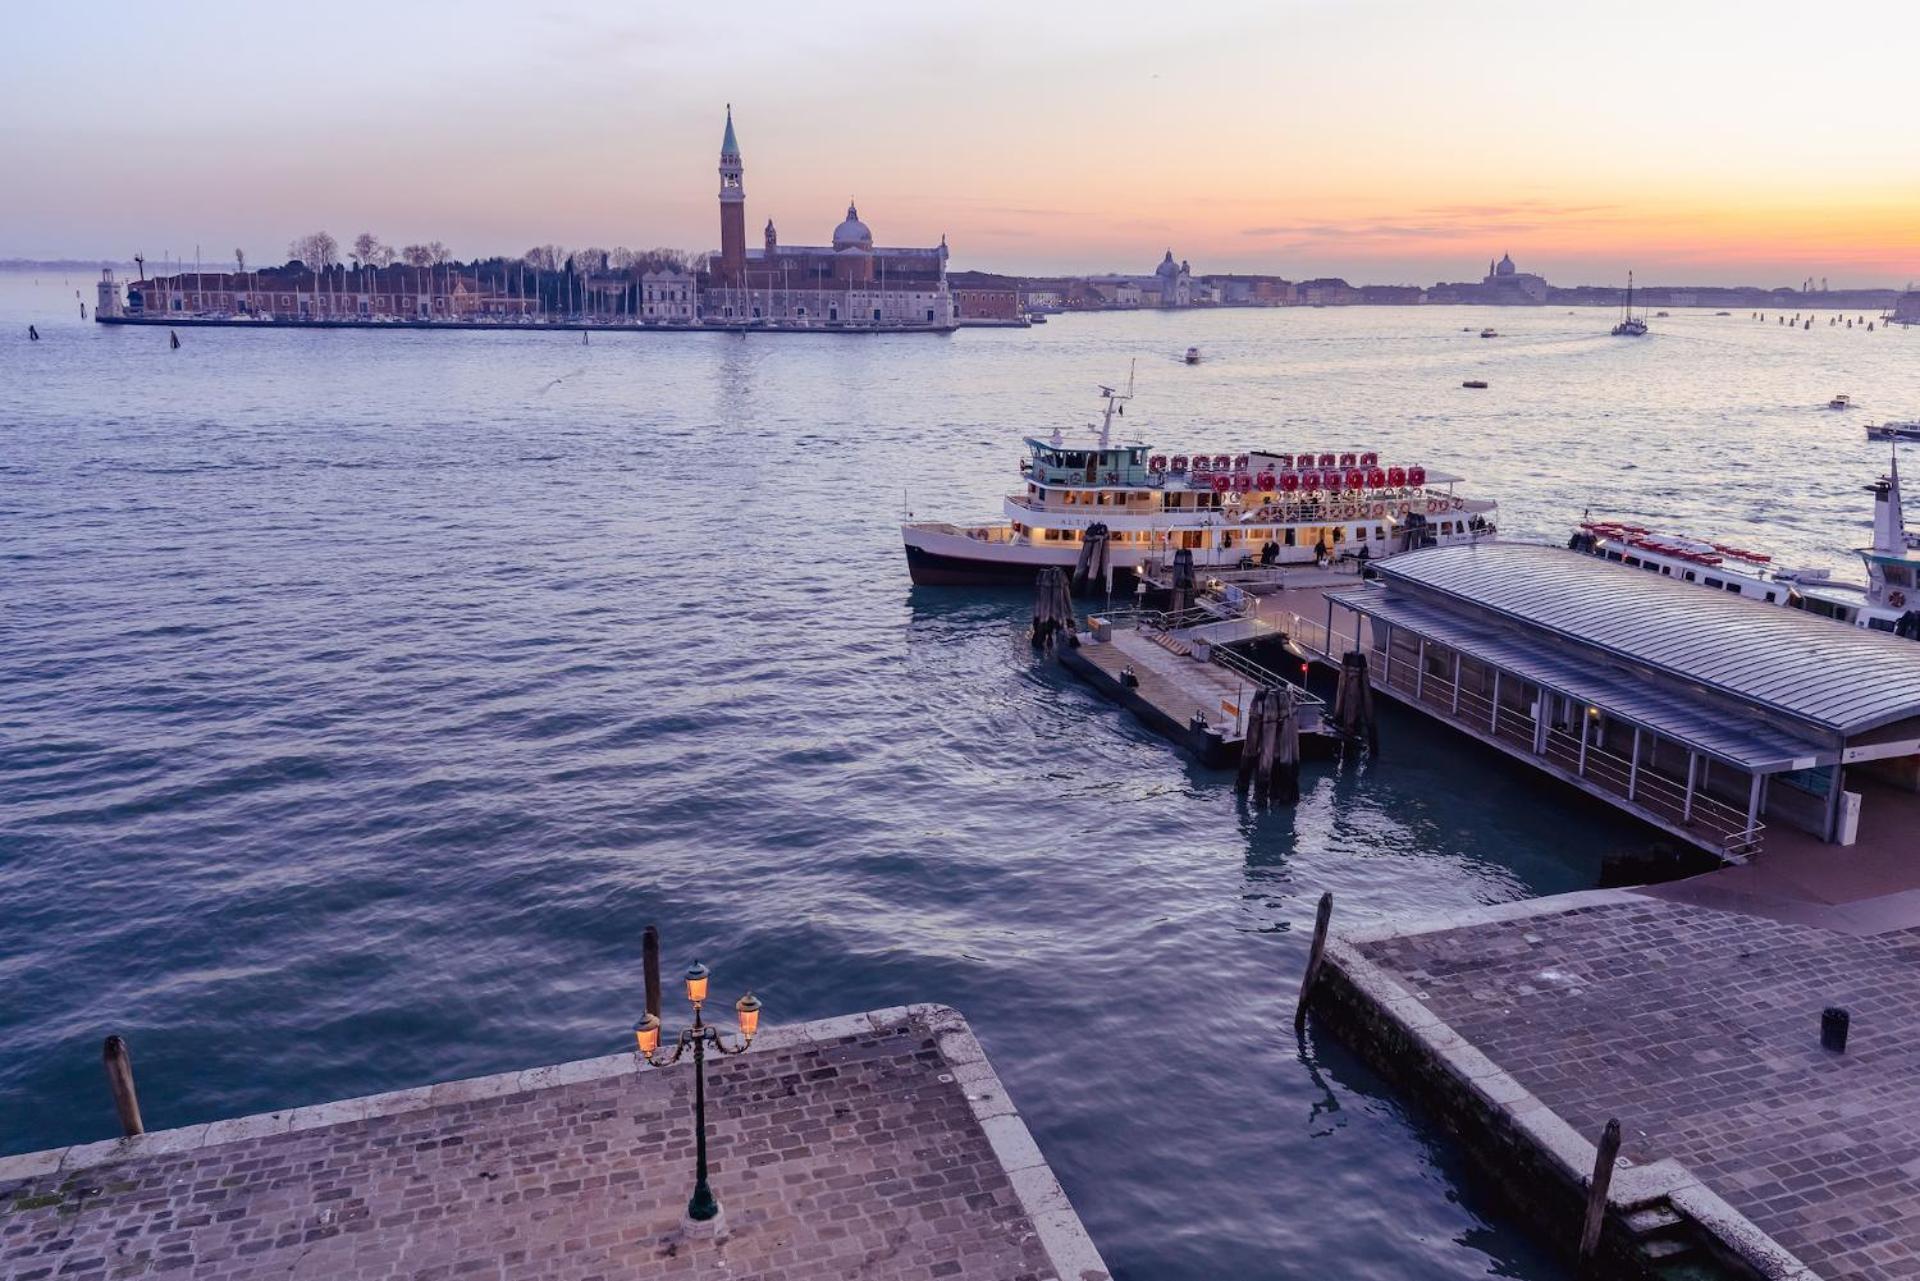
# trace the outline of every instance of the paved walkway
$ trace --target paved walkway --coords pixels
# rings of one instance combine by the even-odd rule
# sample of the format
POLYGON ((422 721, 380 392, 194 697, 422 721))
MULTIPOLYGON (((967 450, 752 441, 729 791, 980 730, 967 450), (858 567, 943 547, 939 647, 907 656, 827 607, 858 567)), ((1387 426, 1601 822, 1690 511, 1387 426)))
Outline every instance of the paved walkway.
POLYGON ((165 1276, 204 1281, 250 1278, 585 1281, 659 1277, 862 1278, 874 1281, 1106 1281, 1104 1266, 964 1022, 944 1007, 916 1007, 767 1031, 748 1055, 708 1063, 713 1181, 725 1223, 717 1240, 687 1235, 682 1220, 693 1168, 690 1066, 641 1071, 624 1055, 0 1160, 0 1276, 19 1281, 165 1276))
POLYGON ((1356 936, 1353 948, 1412 994, 1437 1018, 1583 1135, 1596 1136, 1610 1115, 1623 1122, 1623 1154, 1639 1165, 1670 1156, 1825 1279, 1920 1277, 1920 928, 1861 935, 1619 892, 1516 905, 1506 918, 1419 933, 1356 936), (1819 1044, 1820 1011, 1831 1004, 1850 1008, 1853 1034, 1845 1055, 1826 1053, 1819 1044))

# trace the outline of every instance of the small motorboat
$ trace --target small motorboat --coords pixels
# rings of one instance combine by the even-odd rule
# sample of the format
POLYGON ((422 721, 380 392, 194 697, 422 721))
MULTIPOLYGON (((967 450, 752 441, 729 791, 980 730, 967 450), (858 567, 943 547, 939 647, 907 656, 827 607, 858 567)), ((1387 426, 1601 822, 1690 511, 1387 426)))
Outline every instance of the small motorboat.
POLYGON ((1866 426, 1866 436, 1868 440, 1920 442, 1920 419, 1901 422, 1891 422, 1866 426))
POLYGON ((1192 365, 1200 363, 1201 359, 1201 354, 1200 349, 1196 346, 1189 346, 1184 353, 1184 359, 1185 363, 1192 365))
POLYGON ((1498 331, 1490 327, 1481 329, 1479 337, 1483 339, 1497 338, 1499 336, 1498 331))
POLYGON ((1487 381, 1479 379, 1469 379, 1462 382, 1463 388, 1472 389, 1487 389, 1489 385, 1487 381))
POLYGON ((1845 410, 1852 407, 1850 395, 1840 394, 1833 397, 1828 403, 1828 408, 1834 410, 1845 410))

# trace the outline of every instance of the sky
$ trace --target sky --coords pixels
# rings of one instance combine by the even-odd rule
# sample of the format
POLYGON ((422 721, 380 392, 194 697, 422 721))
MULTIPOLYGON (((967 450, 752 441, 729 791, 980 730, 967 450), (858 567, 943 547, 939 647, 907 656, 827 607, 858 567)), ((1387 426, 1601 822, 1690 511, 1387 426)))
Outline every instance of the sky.
POLYGON ((1195 268, 1396 284, 1477 279, 1502 252, 1557 284, 1641 282, 1894 287, 1920 277, 1920 126, 1911 96, 1920 11, 1916 0, 1379 2, 936 3, 516 3, 482 0, 296 5, 180 0, 168 5, 78 0, 9 6, 0 16, 0 257, 227 260, 280 261, 294 236, 325 229, 346 245, 362 230, 395 244, 440 239, 460 257, 522 252, 533 245, 717 248, 717 150, 729 101, 744 155, 750 236, 771 216, 787 243, 825 243, 852 196, 880 244, 951 244, 953 267, 1022 272, 1149 271, 1168 248, 1195 268))

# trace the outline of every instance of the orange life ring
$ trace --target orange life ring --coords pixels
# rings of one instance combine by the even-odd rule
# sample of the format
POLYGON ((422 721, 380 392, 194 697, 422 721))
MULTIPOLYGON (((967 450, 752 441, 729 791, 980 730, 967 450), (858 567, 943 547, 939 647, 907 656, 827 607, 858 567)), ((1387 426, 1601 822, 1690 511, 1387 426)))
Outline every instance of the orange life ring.
POLYGON ((1437 500, 1429 500, 1426 504, 1425 510, 1429 514, 1437 514, 1442 508, 1442 504, 1437 500))
POLYGON ((1888 594, 1889 605, 1894 608, 1905 608, 1907 598, 1903 590, 1895 589, 1888 594))
POLYGON ((1371 510, 1371 515, 1376 519, 1384 516, 1386 511, 1385 504, 1375 503, 1371 510))

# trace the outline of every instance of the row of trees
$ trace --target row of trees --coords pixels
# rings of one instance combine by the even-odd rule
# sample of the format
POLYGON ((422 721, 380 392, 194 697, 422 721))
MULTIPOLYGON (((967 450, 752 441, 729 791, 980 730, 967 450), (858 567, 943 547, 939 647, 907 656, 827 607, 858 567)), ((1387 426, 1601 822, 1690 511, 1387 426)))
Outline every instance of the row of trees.
MULTIPOLYGON (((587 276, 609 273, 633 274, 651 271, 696 272, 705 268, 707 255, 663 247, 637 251, 620 245, 611 250, 594 247, 569 250, 552 243, 530 248, 519 261, 535 271, 587 276)), ((495 264, 510 260, 495 258, 457 264, 447 246, 437 240, 396 249, 368 231, 357 235, 345 259, 352 267, 385 268, 400 263, 417 268, 495 264)), ((318 231, 295 239, 288 247, 288 259, 318 273, 341 265, 339 242, 327 232, 318 231)))

